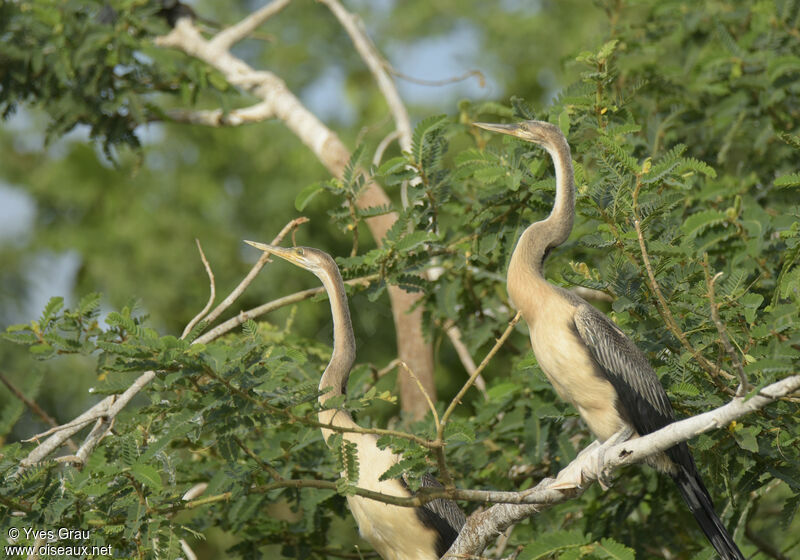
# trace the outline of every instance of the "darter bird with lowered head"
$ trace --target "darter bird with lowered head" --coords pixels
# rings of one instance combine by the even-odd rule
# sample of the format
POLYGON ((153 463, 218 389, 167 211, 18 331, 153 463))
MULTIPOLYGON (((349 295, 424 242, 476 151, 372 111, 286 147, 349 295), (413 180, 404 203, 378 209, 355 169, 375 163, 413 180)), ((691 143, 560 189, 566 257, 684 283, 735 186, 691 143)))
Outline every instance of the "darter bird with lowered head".
MULTIPOLYGON (((513 305, 521 312, 529 328, 532 347, 540 367, 561 398, 572 404, 600 442, 651 433, 674 421, 674 411, 665 391, 644 354, 611 320, 577 295, 547 282, 543 275, 543 264, 550 251, 567 240, 573 227, 575 204, 575 187, 570 148, 559 128, 549 123, 531 120, 513 124, 473 123, 483 129, 510 135, 541 146, 549 153, 555 166, 556 188, 555 203, 548 217, 529 226, 521 235, 512 253, 507 274, 507 289, 513 305)), ((681 443, 646 461, 672 478, 700 527, 723 560, 745 560, 717 513, 686 443, 681 443)))
MULTIPOLYGON (((347 497, 348 504, 362 535, 384 560, 437 560, 448 550, 466 521, 464 514, 455 502, 438 498, 420 507, 401 507, 354 495, 347 497)), ((323 284, 330 301, 334 331, 333 354, 319 382, 319 390, 326 392, 319 397, 319 403, 323 404, 331 398, 345 394, 351 368, 355 358, 356 346, 344 284, 338 267, 333 259, 325 252, 309 247, 285 248, 247 241, 250 245, 288 261, 315 274, 323 284)), ((380 480, 380 476, 398 461, 399 457, 389 449, 379 449, 376 435, 350 432, 343 432, 341 438, 356 445, 359 466, 357 487, 399 497, 407 497, 413 495, 403 479, 380 480)), ((342 428, 358 428, 349 412, 343 409, 322 409, 318 418, 321 423, 342 428)), ((425 475, 421 480, 422 486, 442 486, 433 476, 425 475)), ((321 428, 326 444, 332 434, 331 429, 321 428)))

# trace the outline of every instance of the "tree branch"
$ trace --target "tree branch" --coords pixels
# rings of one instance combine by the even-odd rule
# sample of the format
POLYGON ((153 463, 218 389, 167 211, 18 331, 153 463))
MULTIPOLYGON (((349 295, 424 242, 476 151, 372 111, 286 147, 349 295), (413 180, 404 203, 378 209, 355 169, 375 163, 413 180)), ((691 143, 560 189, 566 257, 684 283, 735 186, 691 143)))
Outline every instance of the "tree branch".
MULTIPOLYGON (((634 216, 634 225, 637 235, 643 261, 651 289, 658 303, 657 308, 667 327, 685 348, 712 377, 721 376, 727 379, 733 379, 732 375, 709 361, 698 351, 694 348, 678 325, 659 286, 654 274, 650 261, 640 223, 638 212, 638 194, 642 184, 637 180, 637 184, 634 190, 632 200, 632 209, 634 216)), ((719 382, 718 387, 728 393, 732 392, 728 387, 719 382)))
POLYGON ((394 120, 402 150, 410 151, 411 147, 412 131, 407 110, 391 77, 386 71, 386 63, 374 44, 367 35, 360 18, 346 10, 338 0, 318 0, 328 7, 351 38, 357 51, 375 78, 378 87, 387 103, 394 120))
MULTIPOLYGON (((268 253, 262 253, 257 261, 242 281, 236 287, 205 319, 209 324, 217 318, 239 297, 255 278, 266 263, 270 261, 268 253)), ((286 234, 303 224, 309 221, 306 217, 299 217, 288 222, 275 237, 270 244, 275 245, 280 244, 286 234)))
MULTIPOLYGON (((341 178, 351 154, 338 137, 310 112, 288 88, 284 81, 271 72, 263 70, 257 71, 225 49, 223 43, 205 40, 189 18, 181 18, 170 33, 155 39, 156 45, 179 49, 219 70, 230 84, 254 95, 265 103, 264 111, 269 110, 291 130, 335 177, 341 178)), ((422 330, 422 308, 418 305, 421 295, 407 292, 396 286, 388 286, 396 332, 399 357, 412 367, 431 396, 436 395, 433 380, 433 348, 425 342, 422 330)), ((376 182, 369 181, 356 202, 359 208, 391 205, 391 200, 376 182)), ((413 384, 401 385, 401 400, 403 408, 417 418, 425 414, 427 406, 418 396, 418 388, 413 384)), ((391 212, 383 215, 367 218, 366 223, 379 246, 386 233, 397 220, 397 213, 391 212)))
POLYGON ((711 277, 708 254, 704 252, 704 258, 702 262, 707 288, 707 293, 710 306, 711 318, 717 329, 724 349, 729 356, 736 371, 739 377, 740 384, 736 392, 736 396, 742 396, 749 390, 750 386, 738 355, 732 345, 724 325, 719 315, 719 306, 715 300, 715 283, 718 278, 724 274, 720 272, 711 277))
POLYGON ((210 286, 210 293, 208 301, 204 307, 186 326, 180 338, 184 340, 198 322, 199 323, 210 309, 215 299, 216 293, 215 281, 213 272, 201 246, 199 239, 195 239, 198 250, 204 267, 209 278, 210 286))
MULTIPOLYGON (((519 498, 514 504, 510 500, 471 515, 445 558, 466 554, 480 554, 491 541, 510 526, 551 506, 579 496, 602 472, 605 476, 611 471, 621 466, 641 461, 645 458, 712 429, 724 427, 734 420, 759 409, 776 400, 800 389, 800 375, 793 375, 765 387, 754 396, 748 399, 737 397, 730 402, 716 409, 669 425, 653 433, 611 446, 603 452, 598 448, 579 456, 558 474, 557 479, 545 479, 532 489, 519 493, 519 498), (583 487, 564 487, 564 474, 579 469, 586 483, 583 487), (603 464, 597 467, 602 458, 603 464)), ((460 491, 455 493, 458 499, 470 499, 460 497, 460 491)))
POLYGON ((212 43, 215 47, 223 50, 227 50, 236 43, 244 39, 270 18, 278 13, 289 4, 290 0, 274 0, 274 1, 253 12, 238 23, 228 27, 220 32, 212 39, 212 43))
POLYGON ((167 117, 174 122, 215 127, 226 127, 261 122, 275 117, 271 103, 264 101, 245 108, 235 109, 226 112, 221 109, 192 111, 181 109, 174 109, 166 112, 167 117))
MULTIPOLYGON (((230 331, 250 319, 252 319, 270 312, 282 307, 308 299, 325 291, 324 287, 318 287, 300 291, 271 301, 251 309, 239 312, 236 316, 224 322, 200 336, 193 342, 200 343, 207 343, 230 331)), ((352 279, 343 282, 347 285, 367 285, 374 281, 379 279, 379 274, 375 274, 352 279)))
MULTIPOLYGON (((54 428, 58 428, 58 424, 54 418, 53 418, 33 400, 29 399, 15 386, 11 382, 1 371, 0 373, 0 380, 8 388, 10 392, 31 410, 35 414, 41 418, 44 422, 54 428)), ((77 452, 78 448, 76 444, 70 439, 66 439, 67 444, 73 452, 77 452)))
MULTIPOLYGON (((69 438, 93 420, 101 419, 78 451, 78 456, 84 463, 88 456, 108 431, 113 420, 134 396, 156 376, 155 371, 146 371, 122 394, 107 397, 67 424, 55 427, 33 438, 35 439, 49 435, 48 439, 35 448, 21 462, 16 472, 17 476, 32 465, 41 461, 56 450, 69 438)), ((237 288, 209 315, 215 318, 238 298, 256 275, 267 259, 260 259, 237 288)), ((249 317, 245 317, 238 322, 228 321, 205 335, 197 338, 192 344, 208 342, 244 322, 249 317)), ((273 241, 273 244, 279 243, 288 232, 308 220, 302 217, 291 221, 282 229, 273 241)), ((284 301, 284 305, 292 301, 284 301)))

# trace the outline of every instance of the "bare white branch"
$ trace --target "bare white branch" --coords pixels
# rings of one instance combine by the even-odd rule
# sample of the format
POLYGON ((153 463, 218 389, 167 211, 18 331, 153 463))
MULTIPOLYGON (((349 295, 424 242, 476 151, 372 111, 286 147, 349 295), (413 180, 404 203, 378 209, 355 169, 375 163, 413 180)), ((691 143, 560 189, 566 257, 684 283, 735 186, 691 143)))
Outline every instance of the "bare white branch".
MULTIPOLYGON (((645 458, 712 429, 722 427, 749 413, 761 409, 771 402, 800 390, 800 375, 792 375, 762 389, 749 399, 738 397, 719 408, 672 424, 651 434, 614 445, 605 450, 602 456, 604 463, 598 467, 601 459, 599 447, 591 452, 582 454, 560 472, 556 479, 545 479, 533 488, 521 493, 508 492, 506 496, 494 495, 504 502, 473 514, 444 558, 459 558, 465 555, 480 554, 490 542, 512 525, 551 506, 579 496, 601 473, 606 473, 623 465, 641 461, 645 458), (575 471, 583 473, 584 486, 576 487, 567 483, 575 471)), ((453 497, 462 497, 460 489, 453 497)))
MULTIPOLYGON (((445 331, 458 356, 468 375, 472 376, 476 369, 476 365, 467 347, 463 342, 460 329, 452 322, 445 324, 445 331)), ((486 383, 482 375, 478 374, 474 382, 475 387, 480 391, 484 398, 488 400, 488 395, 486 383)))
MULTIPOLYGON (((224 322, 197 338, 194 343, 207 343, 230 331, 248 320, 265 314, 287 305, 305 300, 325 291, 324 287, 318 287, 300 291, 271 301, 246 311, 242 311, 236 316, 224 322)), ((366 285, 375 280, 380 276, 376 274, 344 281, 347 285, 362 284, 366 285)))
MULTIPOLYGON (((206 317, 206 321, 210 323, 220 316, 239 297, 255 278, 266 263, 270 261, 268 253, 262 252, 259 258, 245 277, 227 297, 206 317)), ((280 244, 285 236, 291 231, 303 224, 309 221, 306 217, 299 217, 288 222, 269 244, 274 245, 280 244)))
POLYGON ((209 278, 210 286, 210 294, 207 303, 204 307, 186 326, 180 338, 184 340, 198 322, 199 323, 210 309, 215 299, 216 292, 214 275, 209 263, 204 253, 201 245, 199 239, 195 239, 198 250, 200 254, 203 265, 209 278))
POLYGON ((236 24, 228 27, 217 34, 211 41, 214 46, 222 50, 228 50, 231 46, 247 37, 261 25, 282 10, 289 4, 291 0, 274 0, 274 1, 253 12, 236 24))
POLYGON ((412 135, 411 125, 407 110, 401 98, 393 80, 386 70, 384 60, 377 48, 368 36, 359 17, 347 11, 338 0, 318 0, 326 5, 339 21, 352 40, 357 51, 364 61, 373 75, 381 92, 385 99, 393 116, 396 128, 400 135, 399 140, 401 147, 404 151, 410 151, 412 135))
POLYGON ((181 18, 169 34, 155 38, 155 44, 163 47, 176 48, 206 63, 220 71, 230 84, 254 95, 264 101, 256 107, 265 114, 272 114, 283 122, 315 155, 336 177, 340 175, 349 157, 348 151, 335 134, 310 112, 288 88, 283 80, 271 72, 263 70, 257 71, 242 60, 231 54, 222 43, 215 43, 204 38, 189 18, 181 18))
MULTIPOLYGON (((109 396, 70 422, 53 428, 31 439, 36 440, 41 437, 50 436, 45 441, 31 451, 26 458, 21 461, 16 473, 19 474, 34 464, 40 462, 56 450, 68 439, 93 420, 100 420, 79 450, 77 456, 83 462, 108 432, 116 416, 138 392, 150 382, 157 374, 153 371, 146 371, 121 395, 109 396)), ((260 265, 258 269, 250 272, 246 278, 215 311, 224 305, 221 312, 237 298, 260 270, 260 265)), ((273 240, 273 244, 279 243, 288 232, 308 219, 301 217, 289 222, 273 240)), ((193 343, 205 343, 232 329, 235 325, 225 329, 217 329, 197 339, 193 343)))
POLYGON ((192 111, 180 109, 169 110, 165 114, 173 121, 182 123, 214 127, 229 127, 266 121, 275 117, 271 103, 264 101, 245 108, 235 109, 226 112, 221 109, 192 111))

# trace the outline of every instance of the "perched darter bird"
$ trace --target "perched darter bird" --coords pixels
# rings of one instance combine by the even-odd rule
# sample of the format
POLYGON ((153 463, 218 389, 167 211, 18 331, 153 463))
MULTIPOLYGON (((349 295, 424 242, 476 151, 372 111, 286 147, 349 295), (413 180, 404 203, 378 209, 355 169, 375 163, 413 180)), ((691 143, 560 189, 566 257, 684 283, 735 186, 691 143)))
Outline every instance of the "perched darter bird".
MULTIPOLYGON (((362 535, 385 560, 437 560, 448 550, 466 521, 465 515, 454 501, 443 499, 436 499, 420 507, 401 507, 354 495, 347 497, 348 504, 362 535)), ((330 301, 334 330, 334 342, 332 356, 320 380, 319 389, 326 392, 318 398, 321 405, 331 398, 345 394, 350 372, 357 351, 347 298, 341 274, 334 260, 325 252, 309 247, 284 248, 250 241, 245 241, 250 245, 288 261, 315 274, 323 284, 330 301)), ((341 438, 356 445, 359 466, 357 487, 399 497, 408 497, 413 494, 403 479, 380 480, 380 476, 401 459, 389 449, 379 449, 376 435, 348 432, 343 432, 341 438)), ((343 409, 324 409, 319 412, 319 422, 343 428, 358 428, 349 412, 343 409)), ((421 478, 422 486, 442 487, 434 477, 426 475, 421 478)), ((326 444, 333 432, 327 428, 321 428, 326 444)))
MULTIPOLYGON (((507 274, 507 289, 513 305, 521 312, 529 328, 532 347, 539 365, 561 398, 572 404, 600 442, 651 433, 674 421, 674 412, 666 393, 646 357, 628 337, 606 316, 577 295, 547 282, 543 275, 543 264, 550 251, 567 240, 573 227, 575 204, 574 175, 569 144, 557 126, 544 122, 532 120, 513 124, 473 123, 478 127, 516 137, 541 146, 549 153, 555 166, 556 194, 553 209, 546 219, 532 224, 522 233, 512 253, 507 274)), ((743 560, 743 556, 715 511, 712 500, 699 474, 686 443, 681 443, 646 461, 672 478, 699 525, 721 558, 743 560)))

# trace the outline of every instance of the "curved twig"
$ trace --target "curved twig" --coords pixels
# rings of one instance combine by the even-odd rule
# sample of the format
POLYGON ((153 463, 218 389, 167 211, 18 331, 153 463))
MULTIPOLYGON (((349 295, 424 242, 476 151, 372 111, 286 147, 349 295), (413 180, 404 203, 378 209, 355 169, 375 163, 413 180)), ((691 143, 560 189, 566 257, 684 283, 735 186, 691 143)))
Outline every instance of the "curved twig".
POLYGON ((215 299, 216 292, 214 275, 209 263, 204 253, 201 245, 199 239, 195 239, 198 250, 204 267, 209 278, 210 286, 210 293, 208 301, 204 308, 187 324, 180 338, 183 339, 188 335, 198 322, 199 323, 205 315, 211 308, 215 299))

